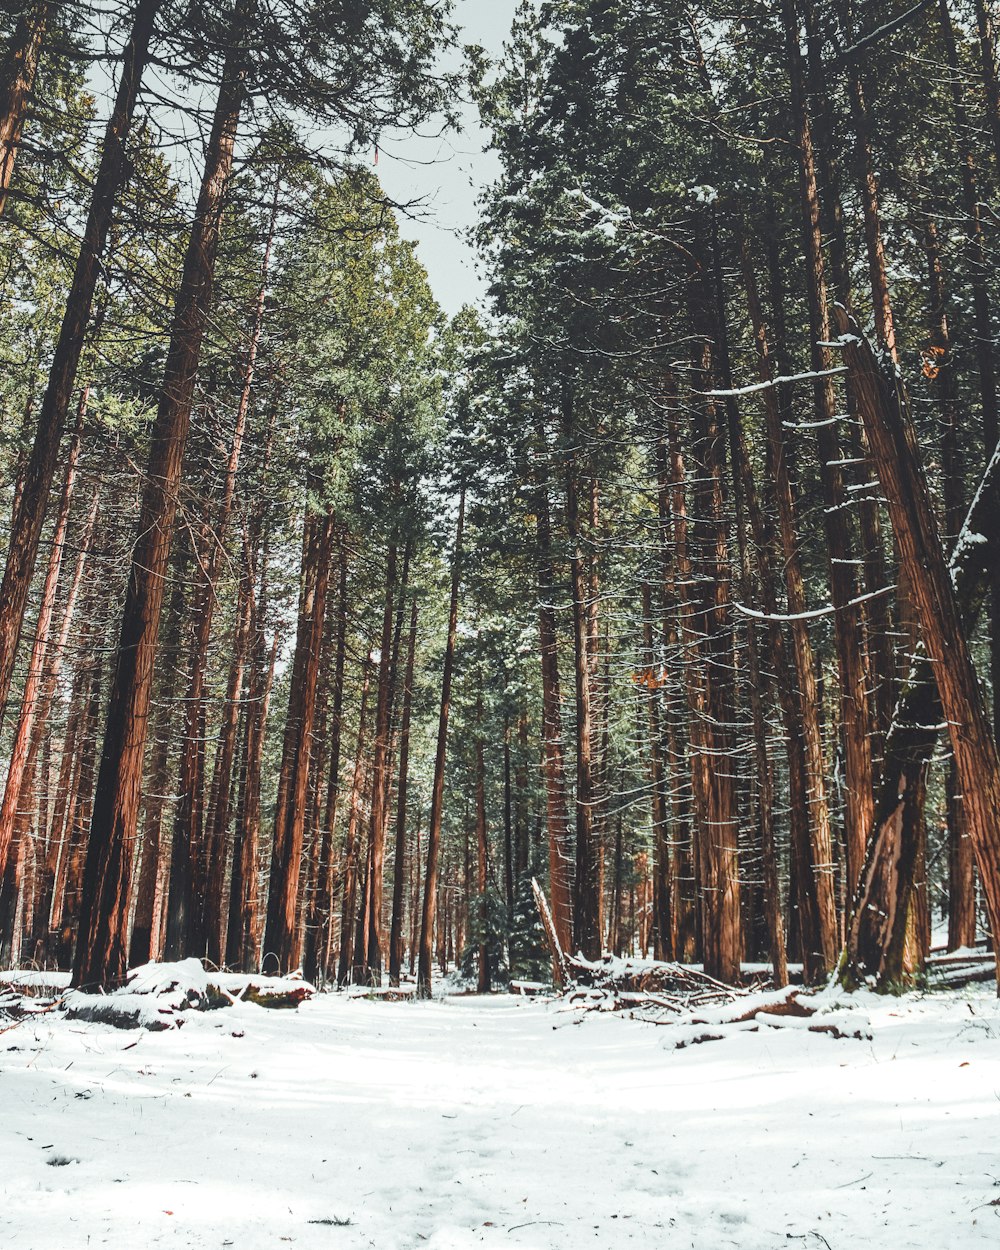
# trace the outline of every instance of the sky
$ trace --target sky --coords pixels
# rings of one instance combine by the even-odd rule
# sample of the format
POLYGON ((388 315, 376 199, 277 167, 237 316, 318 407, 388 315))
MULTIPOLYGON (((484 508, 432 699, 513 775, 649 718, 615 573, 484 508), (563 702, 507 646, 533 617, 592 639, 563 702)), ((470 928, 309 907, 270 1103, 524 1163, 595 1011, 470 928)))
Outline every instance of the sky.
MULTIPOLYGON (((379 152, 377 173, 387 194, 398 202, 423 201, 418 216, 401 220, 401 235, 418 243, 419 257, 428 271, 434 294, 447 314, 452 315, 467 303, 484 305, 485 283, 476 269, 474 246, 462 236, 476 222, 476 197, 500 172, 496 156, 483 151, 487 138, 479 123, 475 105, 468 104, 463 111, 463 131, 439 136, 428 126, 424 134, 387 136, 379 152)), ((498 56, 510 30, 518 0, 456 0, 453 19, 462 28, 461 43, 481 45, 490 57, 498 56)))
MULTIPOLYGON (((400 220, 401 236, 418 243, 419 258, 427 270, 435 297, 449 317, 467 303, 484 307, 486 283, 477 271, 475 248, 466 236, 477 220, 477 195, 499 175, 500 165, 494 154, 483 151, 488 140, 474 105, 467 101, 461 109, 462 131, 440 135, 440 123, 430 122, 421 133, 397 132, 384 135, 378 154, 377 173, 388 196, 397 204, 417 204, 400 220)), ((482 46, 490 59, 497 59, 509 34, 519 0, 454 0, 452 20, 460 29, 459 44, 482 46)), ((90 82, 96 94, 107 102, 114 88, 105 66, 97 61, 92 68, 90 82)), ((191 122, 179 113, 174 119, 178 131, 191 137, 198 133, 191 122)), ((442 61, 444 70, 460 70, 460 54, 442 61)), ((95 9, 95 22, 101 26, 111 9, 95 9)), ((210 92, 202 106, 210 109, 215 97, 210 92)), ((369 158, 375 167, 374 150, 369 158)))

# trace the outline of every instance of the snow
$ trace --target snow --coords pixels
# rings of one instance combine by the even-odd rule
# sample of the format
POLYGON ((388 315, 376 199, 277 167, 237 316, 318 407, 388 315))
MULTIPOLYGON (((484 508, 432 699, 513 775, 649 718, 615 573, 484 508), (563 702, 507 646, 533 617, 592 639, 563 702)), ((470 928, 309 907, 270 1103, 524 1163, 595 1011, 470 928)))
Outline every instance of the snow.
MULTIPOLYGON (((805 380, 814 380, 848 373, 847 366, 838 366, 825 370, 804 372, 791 375, 778 376, 739 388, 710 390, 703 393, 710 398, 727 398, 744 396, 805 380)), ((863 463, 863 461, 849 462, 838 461, 837 463, 863 463)), ((817 424, 829 424, 825 421, 817 424)))
POLYGON ((269 1011, 243 1001, 214 1012, 190 1011, 182 1030, 126 1032, 53 1014, 32 1017, 0 1033, 0 1244, 7 1250, 175 1248, 457 1250, 483 1246, 542 1250, 635 1247, 841 1250, 859 1242, 887 1247, 996 1246, 1000 1228, 1000 1007, 988 987, 918 997, 820 995, 821 1016, 871 1035, 869 1040, 840 1040, 808 1030, 809 1020, 770 1019, 761 995, 762 1020, 722 1026, 723 1040, 676 1047, 690 1024, 658 1026, 533 998, 461 996, 428 1002, 390 1002, 320 994, 293 1011, 269 1011))

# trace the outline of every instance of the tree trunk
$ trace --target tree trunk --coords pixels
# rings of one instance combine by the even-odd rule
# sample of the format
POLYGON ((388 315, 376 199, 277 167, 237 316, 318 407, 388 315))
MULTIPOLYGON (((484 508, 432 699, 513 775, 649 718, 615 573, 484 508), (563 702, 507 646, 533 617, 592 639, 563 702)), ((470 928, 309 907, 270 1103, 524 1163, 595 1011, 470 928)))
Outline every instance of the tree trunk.
POLYGON ((551 528, 548 489, 547 449, 544 431, 539 429, 536 453, 536 520, 539 647, 541 663, 542 695, 542 732, 548 837, 549 881, 552 920, 562 949, 568 952, 572 949, 571 845, 566 806, 566 786, 562 734, 557 625, 554 600, 555 580, 551 559, 551 528))
MULTIPOLYGON (((866 976, 877 976, 883 985, 898 985, 903 973, 902 961, 905 933, 919 847, 915 821, 909 818, 924 785, 924 776, 939 737, 943 714, 931 662, 922 654, 915 660, 895 714, 888 740, 875 823, 869 842, 860 886, 853 903, 840 975, 847 984, 860 983, 866 976)), ((1000 561, 1000 455, 995 455, 964 523, 963 533, 983 536, 984 542, 962 541, 955 544, 950 566, 961 622, 967 637, 972 633, 1000 561)))
MULTIPOLYGON (((973 134, 963 96, 963 68, 960 63, 947 0, 938 0, 939 21, 948 66, 955 122, 953 132, 960 147, 964 206, 966 217, 968 277, 972 290, 974 343, 979 379, 983 440, 988 456, 996 445, 1000 431, 992 306, 987 276, 989 271, 982 221, 978 172, 974 152, 966 136, 973 134)), ((1000 573, 992 584, 990 628, 991 676, 993 690, 1000 690, 1000 573)), ((993 133, 1000 131, 1000 117, 992 115, 992 94, 998 90, 994 73, 992 87, 987 88, 986 100, 993 133)), ((995 699, 993 709, 994 738, 1000 736, 1000 699, 995 699)), ((1000 149, 994 152, 1000 162, 1000 149)), ((981 50, 985 48, 981 31, 981 50)))
POLYGON ((203 861, 206 852, 211 855, 210 846, 204 846, 206 677, 218 582, 225 555, 225 539, 235 496, 236 482, 256 372, 256 364, 263 325, 268 278, 280 192, 280 180, 276 179, 238 404, 214 527, 207 530, 204 550, 198 556, 199 577, 192 612, 193 620, 188 685, 184 703, 185 715, 172 850, 167 945, 168 958, 179 958, 190 952, 202 954, 207 944, 218 940, 204 930, 204 918, 211 904, 207 894, 209 865, 203 861))
POLYGON ((76 426, 68 453, 60 501, 52 537, 52 544, 44 581, 35 636, 23 693, 0 815, 0 877, 4 873, 18 808, 22 797, 22 789, 42 683, 51 626, 77 469, 83 425, 89 388, 85 388, 80 397, 76 426))
POLYGON ((161 835, 170 784, 177 681, 181 665, 181 639, 186 620, 186 578, 188 551, 186 545, 174 556, 173 586, 166 610, 165 639, 160 649, 161 675, 157 701, 159 708, 143 800, 144 807, 140 865, 137 874, 136 895, 129 955, 130 966, 136 967, 159 958, 166 862, 161 835))
POLYGON ((360 949, 355 951, 359 982, 380 986, 382 973, 381 932, 386 822, 390 784, 390 748, 392 693, 395 676, 392 651, 392 633, 397 575, 397 546, 391 542, 387 558, 373 748, 373 785, 369 832, 369 851, 366 873, 360 949))
POLYGON ((416 642, 418 605, 415 597, 411 605, 410 626, 404 682, 400 738, 399 773, 396 819, 389 971, 390 985, 399 986, 403 957, 404 887, 405 887, 407 807, 410 730, 416 642))
MULTIPOLYGON (((840 683, 841 734, 845 764, 845 832, 849 879, 857 879, 873 814, 873 775, 868 680, 862 643, 862 614, 856 602, 856 581, 851 571, 852 551, 846 513, 847 496, 840 464, 842 457, 835 426, 837 415, 836 397, 830 372, 830 327, 827 302, 820 205, 810 120, 805 94, 797 17, 792 0, 784 0, 783 9, 792 93, 795 134, 799 155, 801 209, 810 323, 811 351, 818 442, 832 602, 836 610, 834 621, 840 683)), ((828 971, 833 966, 836 943, 836 914, 832 872, 819 879, 821 930, 824 942, 823 959, 828 971)))
POLYGON ((712 391, 714 323, 709 265, 703 256, 696 258, 697 270, 688 276, 688 300, 692 335, 693 443, 697 472, 693 495, 697 520, 692 566, 695 571, 695 586, 688 587, 685 616, 690 708, 692 713, 691 746, 692 784, 699 832, 700 886, 702 894, 704 964, 707 974, 732 983, 740 980, 742 947, 738 861, 738 818, 733 747, 732 626, 730 611, 729 559, 724 500, 725 437, 712 391))
POLYGON ((850 367, 876 467, 886 496, 901 561, 906 564, 953 749, 970 836, 978 864, 992 930, 1000 933, 1000 762, 964 631, 953 585, 940 543, 902 383, 880 367, 869 346, 845 314, 839 318, 841 334, 852 336, 844 340, 844 359, 850 367))
POLYGON ((477 859, 477 875, 476 880, 479 905, 478 980, 477 988, 479 993, 492 993, 492 978, 489 918, 488 879, 488 835, 485 784, 485 753, 482 731, 483 708, 481 694, 477 698, 475 752, 475 764, 477 859))
MULTIPOLYGON (((957 389, 958 382, 953 356, 943 266, 936 222, 929 216, 925 224, 924 241, 927 260, 930 346, 938 353, 929 360, 927 370, 941 425, 941 466, 944 502, 944 532, 952 545, 961 531, 964 512, 962 468, 960 462, 960 412, 957 389)), ((945 778, 948 849, 948 950, 974 945, 976 929, 974 856, 966 827, 957 772, 952 759, 945 778)))
POLYGON ((214 772, 213 799, 206 828, 207 869, 204 896, 205 915, 202 927, 206 938, 205 954, 214 966, 222 966, 226 944, 224 889, 228 852, 228 834, 232 809, 233 773, 252 614, 249 557, 240 588, 236 629, 221 730, 214 772))
POLYGON ((579 433, 571 384, 564 380, 562 401, 563 431, 567 443, 566 466, 566 524, 571 547, 570 560, 574 638, 576 761, 575 823, 576 827, 576 870, 574 896, 573 947, 589 959, 598 959, 601 952, 599 869, 599 852, 594 817, 596 794, 594 775, 593 671, 591 661, 592 644, 589 617, 590 582, 588 574, 579 497, 581 483, 578 445, 579 433))
MULTIPOLYGON (((41 686, 29 757, 38 755, 40 738, 45 735, 47 745, 49 740, 47 732, 50 712, 57 693, 57 685, 71 628, 73 624, 77 599, 90 553, 99 505, 99 494, 95 488, 90 511, 79 539, 77 558, 68 589, 57 636, 47 650, 43 666, 41 686)), ((52 813, 39 826, 40 834, 45 834, 46 846, 45 866, 37 879, 41 887, 36 895, 35 911, 30 933, 47 950, 52 896, 60 853, 62 849, 61 820, 64 813, 63 771, 60 767, 52 813)), ((50 772, 46 765, 46 778, 50 772)))
POLYGON ((307 517, 303 542, 303 581, 277 798, 263 961, 273 956, 280 973, 295 970, 300 958, 298 892, 306 814, 317 684, 334 534, 334 517, 331 511, 323 518, 307 517))
POLYGON ((412 888, 410 896, 410 927, 409 972, 412 977, 416 970, 416 962, 419 938, 421 862, 421 842, 423 807, 419 802, 417 810, 414 853, 412 859, 412 888))
POLYGON ((512 770, 509 720, 505 714, 504 725, 503 754, 503 819, 504 841, 504 883, 508 925, 512 922, 514 907, 514 878, 515 874, 514 859, 512 784, 512 770))
MULTIPOLYGON (((649 772, 653 843, 653 935, 654 957, 661 960, 675 958, 672 939, 674 928, 671 915, 671 874, 668 845, 668 802, 664 762, 661 720, 661 684, 665 678, 654 645, 652 610, 652 589, 647 581, 642 586, 643 622, 643 667, 640 677, 647 693, 639 698, 646 704, 647 733, 649 744, 649 772)), ((615 912, 619 901, 620 846, 615 842, 615 912)), ((610 932, 613 937, 615 930, 614 913, 610 932)))
MULTIPOLYGON (((791 477, 781 398, 775 386, 771 350, 748 245, 744 239, 742 250, 744 285, 756 348, 768 443, 766 462, 778 518, 778 539, 788 608, 795 690, 784 680, 783 645, 775 629, 770 636, 785 730, 789 772, 792 870, 796 889, 801 955, 807 984, 820 979, 832 967, 836 919, 828 868, 833 856, 815 659, 805 618, 806 600, 799 546, 797 508, 791 477)), ((766 612, 774 613, 768 602, 777 600, 764 578, 766 612)), ((767 559, 767 544, 755 533, 760 561, 767 559)))
POLYGON ((87 836, 92 810, 98 723, 101 700, 102 673, 98 650, 91 668, 90 692, 78 738, 81 744, 75 779, 67 812, 64 856, 56 886, 52 922, 53 932, 58 934, 57 955, 60 968, 70 967, 74 959, 74 942, 79 945, 80 916, 83 904, 85 858, 87 850, 87 836))
POLYGON ((0 708, 6 705, 25 609, 35 566, 50 490, 58 462, 60 445, 83 346, 117 194, 128 172, 126 146, 142 75, 146 67, 153 22, 163 0, 138 0, 130 38, 125 50, 118 90, 106 131, 91 203, 39 414, 36 432, 19 493, 19 502, 12 524, 0 595, 0 708))
POLYGON ((455 547, 453 557, 448 631, 442 676, 441 697, 430 816, 427 839, 425 879, 418 968, 418 992, 421 997, 430 997, 432 985, 433 944, 438 887, 439 861, 448 728, 457 628, 466 496, 463 486, 460 497, 455 547))
POLYGON ((249 705, 246 718, 245 762, 242 769, 240 798, 236 815, 226 954, 226 964, 245 973, 259 969, 258 946, 259 927, 258 906, 258 857, 261 822, 261 780, 265 734, 280 638, 276 632, 267 660, 259 620, 254 623, 255 655, 249 690, 249 705))
POLYGON ((334 841, 337 823, 346 651, 348 562, 347 533, 345 528, 341 530, 339 550, 339 575, 334 647, 334 668, 330 724, 329 767, 321 829, 316 881, 307 918, 303 960, 304 976, 311 982, 325 982, 330 973, 333 901, 335 889, 334 841))
MULTIPOLYGON (((146 482, 123 616, 88 849, 80 933, 73 973, 74 986, 108 986, 124 981, 127 968, 127 928, 132 859, 155 657, 167 564, 199 358, 211 302, 221 214, 232 166, 236 131, 243 98, 242 79, 235 50, 227 59, 207 151, 206 164, 174 313, 162 392, 152 432, 146 482)), ((237 10, 235 35, 241 40, 242 9, 237 10)))
POLYGON ((49 0, 27 5, 17 23, 0 72, 0 217, 3 214, 32 93, 45 34, 54 6, 49 0))
MULTIPOLYGON (((674 781, 672 787, 674 828, 677 845, 672 862, 672 914, 676 919, 677 930, 673 940, 676 957, 690 963, 699 957, 701 945, 701 922, 698 895, 698 858, 693 826, 692 795, 679 781, 686 771, 691 778, 691 754, 684 717, 691 678, 690 670, 679 663, 682 673, 682 691, 675 711, 673 707, 666 708, 669 758, 674 781)), ((672 541, 663 543, 665 593, 674 612, 669 616, 667 643, 670 652, 682 658, 687 644, 684 623, 689 593, 691 570, 686 492, 686 469, 681 440, 678 397, 672 381, 667 401, 668 415, 669 471, 661 467, 661 476, 669 491, 669 511, 672 522, 672 541)), ((661 531, 667 508, 664 499, 661 503, 661 531)))
POLYGON ((341 925, 341 938, 337 976, 338 984, 344 986, 348 983, 354 960, 354 934, 357 900, 359 849, 358 833, 365 780, 366 721, 370 676, 370 662, 366 659, 363 665, 363 679, 358 727, 358 735, 349 811, 347 836, 345 844, 341 925))
MULTIPOLYGON (((805 798, 804 754, 801 748, 801 718, 797 716, 793 691, 788 680, 784 637, 776 620, 777 598, 776 580, 772 566, 772 536, 766 524, 754 480, 744 429, 735 395, 729 394, 725 401, 729 440, 740 581, 747 602, 753 595, 752 569, 747 538, 747 521, 755 550, 765 611, 769 619, 766 626, 775 677, 789 735, 798 739, 789 754, 790 791, 798 798, 805 798)), ((784 926, 779 881, 774 818, 775 792, 773 766, 768 753, 765 696, 770 693, 771 683, 762 671, 758 634, 753 618, 747 623, 747 648, 749 687, 757 781, 757 807, 766 923, 775 984, 787 985, 788 977, 784 926)), ((715 336, 719 370, 725 390, 733 391, 718 222, 712 212, 713 260, 717 328, 715 336)), ((760 360, 766 364, 766 339, 758 340, 758 349, 765 348, 760 360)), ((827 862, 813 858, 810 869, 827 862)), ((814 855, 825 853, 825 848, 812 848, 814 855)))

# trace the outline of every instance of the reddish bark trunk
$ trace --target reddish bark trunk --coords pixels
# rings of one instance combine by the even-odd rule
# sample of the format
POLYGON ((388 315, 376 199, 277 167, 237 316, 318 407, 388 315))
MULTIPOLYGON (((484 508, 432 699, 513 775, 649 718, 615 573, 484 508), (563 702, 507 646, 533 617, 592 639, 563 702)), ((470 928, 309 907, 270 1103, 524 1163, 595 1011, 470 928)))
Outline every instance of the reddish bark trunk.
POLYGON ((410 625, 403 693, 402 716, 400 728, 399 778, 396 817, 392 915, 390 934, 390 958, 389 969, 390 985, 399 985, 403 956, 403 938, 408 779, 410 728, 416 643, 418 606, 415 597, 411 607, 410 625))
POLYGON ((320 840, 316 885, 311 901, 311 910, 307 918, 303 965, 306 979, 313 982, 327 980, 331 971, 332 918, 336 881, 334 842, 337 826, 346 650, 348 557, 346 528, 340 535, 338 590, 329 755, 329 766, 320 840))
POLYGON ((363 679, 359 717, 357 744, 350 801, 344 860, 341 933, 337 978, 341 986, 348 984, 353 962, 354 929, 357 906, 358 860, 358 834, 363 796, 365 775, 366 721, 370 676, 370 666, 366 660, 363 669, 363 679))
MULTIPOLYGON (((671 907, 671 877, 668 835, 668 802, 661 721, 661 666, 654 645, 652 610, 652 589, 647 581, 642 586, 643 619, 643 671, 646 694, 639 697, 646 705, 646 735, 649 745, 649 767, 650 797, 653 837, 653 916, 652 927, 654 958, 661 959, 674 959, 671 907)), ((616 841, 615 856, 615 911, 619 910, 618 905, 620 862, 620 848, 616 841)), ((613 914, 610 932, 614 935, 617 923, 613 914)))
POLYGON ((477 890, 479 902, 479 924, 480 936, 477 955, 479 993, 490 993, 492 989, 491 955, 488 935, 489 903, 487 894, 488 882, 488 836, 485 785, 485 760, 484 743, 481 735, 482 715, 482 695, 477 700, 476 720, 477 732, 475 744, 476 790, 477 890))
POLYGON ((0 74, 0 216, 4 211, 33 89, 42 47, 53 6, 49 0, 26 7, 14 30, 0 74))
POLYGON ((226 964, 244 972, 256 971, 259 967, 258 860, 261 820, 261 783, 264 741, 280 637, 276 634, 267 658, 259 628, 255 622, 257 636, 256 654, 250 686, 246 728, 245 755, 241 778, 241 788, 235 826, 233 866, 231 879, 229 920, 227 930, 226 964))
POLYGON ((325 518, 308 518, 303 543, 303 582, 276 808, 266 929, 262 959, 274 958, 281 973, 296 969, 300 956, 298 889, 303 847, 317 683, 334 533, 334 514, 328 513, 325 518))
POLYGON ((18 807, 22 797, 22 788, 32 740, 32 733, 40 695, 65 541, 75 481, 88 394, 87 388, 80 396, 76 426, 68 453, 61 495, 52 538, 52 544, 44 581, 34 640, 15 733, 3 802, 0 808, 0 877, 4 873, 18 807))
MULTIPOLYGON (((851 570, 852 553, 846 513, 847 496, 840 464, 842 457, 835 426, 837 411, 828 344, 830 338, 820 206, 810 119, 806 99, 795 4, 785 0, 783 8, 792 93, 795 134, 799 155, 801 211, 806 271, 818 446, 824 501, 824 520, 830 566, 831 597, 836 611, 834 622, 840 684, 841 735, 845 762, 845 831, 849 880, 858 880, 874 812, 870 714, 867 675, 862 642, 862 614, 856 602, 856 582, 851 570)), ((817 877, 817 894, 823 950, 819 953, 826 970, 832 969, 838 946, 833 871, 817 877)))
MULTIPOLYGON (((232 166, 236 131, 243 99, 241 76, 235 51, 227 59, 207 151, 206 164, 174 314, 162 392, 153 428, 146 482, 124 611, 88 848, 80 932, 73 972, 74 986, 110 986, 124 981, 127 969, 127 929, 132 862, 155 657, 167 565, 199 359, 211 301, 221 215, 232 166)), ((237 41, 242 37, 240 9, 235 17, 237 41)))
MULTIPOLYGON (((70 630, 74 622, 76 603, 90 552, 99 504, 99 495, 95 489, 89 514, 80 538, 76 563, 69 584, 58 634, 53 644, 48 647, 43 666, 41 687, 30 755, 38 755, 40 738, 44 735, 47 749, 49 741, 47 730, 49 717, 55 697, 70 630)), ((54 884, 62 845, 62 821, 64 814, 63 776, 64 770, 61 763, 51 815, 48 811, 48 801, 46 792, 46 819, 39 826, 40 835, 46 840, 45 861, 36 879, 36 895, 33 920, 30 931, 35 941, 47 949, 54 884)), ((48 763, 45 772, 49 776, 48 763)))
POLYGON ((711 398, 714 365, 711 344, 714 334, 709 268, 702 257, 696 271, 688 277, 692 342, 692 378, 696 392, 693 416, 693 453, 698 466, 693 495, 697 522, 692 553, 697 585, 688 587, 685 617, 691 713, 692 783, 698 827, 702 900, 704 964, 709 975, 731 982, 740 980, 742 948, 738 859, 738 818, 731 725, 734 721, 732 679, 732 624, 730 616, 729 559, 724 500, 725 438, 716 404, 711 398))
POLYGON ((907 567, 952 744, 967 819, 993 932, 1000 932, 1000 761, 963 629, 953 584, 940 542, 902 384, 881 369, 869 347, 845 315, 839 319, 841 332, 853 336, 845 341, 844 356, 853 377, 875 464, 886 496, 900 557, 907 567))
POLYGON ((369 846, 362 913, 360 919, 360 939, 355 954, 356 971, 355 982, 380 985, 382 968, 381 935, 386 818, 388 814, 392 693, 394 678, 392 647, 392 633, 397 575, 397 548, 394 542, 389 547, 386 569, 373 747, 372 780, 372 803, 369 827, 369 846))
POLYGON ((153 22, 162 0, 137 0, 132 31, 124 55, 118 91, 105 133, 101 160, 94 183, 94 191, 40 410, 34 439, 18 494, 18 506, 13 520, 0 596, 0 708, 6 704, 26 605, 35 566, 51 486, 58 463, 60 445, 83 346, 117 194, 129 168, 126 149, 141 78, 146 66, 153 22))
POLYGON ((594 818, 596 795, 594 772, 594 742, 592 640, 589 616, 590 583, 579 497, 581 472, 577 449, 579 436, 571 383, 563 383, 562 409, 563 431, 568 447, 566 455, 566 523, 570 544, 570 561, 574 639, 576 782, 575 806, 576 856, 573 908, 573 946, 588 959, 599 959, 601 952, 599 850, 594 818))
POLYGON ((214 528, 207 528, 198 563, 200 576, 195 594, 188 686, 184 702, 185 714, 171 862, 167 940, 167 957, 176 959, 192 952, 201 954, 209 942, 217 946, 218 939, 205 931, 204 919, 212 904, 207 877, 211 872, 211 845, 204 843, 206 681, 211 635, 217 598, 217 585, 225 556, 225 540, 234 501, 237 477, 256 372, 256 365, 263 324, 270 262, 281 184, 276 180, 253 314, 240 393, 214 528))
POLYGON ((456 639, 466 497, 464 486, 460 498, 455 547, 453 559, 448 631, 442 677, 441 698, 426 857, 425 885, 422 914, 418 970, 418 993, 423 997, 430 997, 432 984, 433 943, 438 890, 439 854, 443 805, 448 725, 456 639))
POLYGON ((571 846, 566 805, 566 787, 561 718, 561 700, 557 629, 554 600, 555 580, 551 560, 551 529, 548 492, 547 453, 543 431, 539 431, 539 444, 536 454, 536 518, 539 645, 542 683, 542 732, 548 837, 549 881, 552 919, 561 949, 567 952, 572 949, 572 896, 570 884, 571 846))
POLYGON ((221 966, 226 948, 226 918, 224 888, 229 848, 229 829, 232 812, 233 774, 252 615, 249 559, 241 584, 237 614, 237 624, 213 780, 213 798, 206 827, 207 870, 204 903, 205 912, 203 927, 206 938, 205 956, 216 966, 221 966))

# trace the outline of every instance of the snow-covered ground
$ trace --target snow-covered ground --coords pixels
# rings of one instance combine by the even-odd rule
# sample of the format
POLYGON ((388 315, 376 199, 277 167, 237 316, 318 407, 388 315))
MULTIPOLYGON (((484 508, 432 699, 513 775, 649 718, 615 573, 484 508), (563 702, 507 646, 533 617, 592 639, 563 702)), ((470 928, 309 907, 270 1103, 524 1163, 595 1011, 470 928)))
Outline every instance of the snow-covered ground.
POLYGON ((676 1029, 509 997, 390 1003, 323 995, 290 1012, 245 1005, 190 1016, 182 1029, 150 1034, 43 1015, 0 1033, 0 1246, 5 1250, 54 1250, 234 1247, 238 1250, 461 1250, 479 1246, 545 1250, 616 1247, 841 1250, 997 1246, 1000 1242, 1000 1010, 989 987, 929 998, 863 999, 851 1015, 872 1040, 840 1040, 796 1026, 735 1032, 724 1040, 674 1049, 676 1029))

